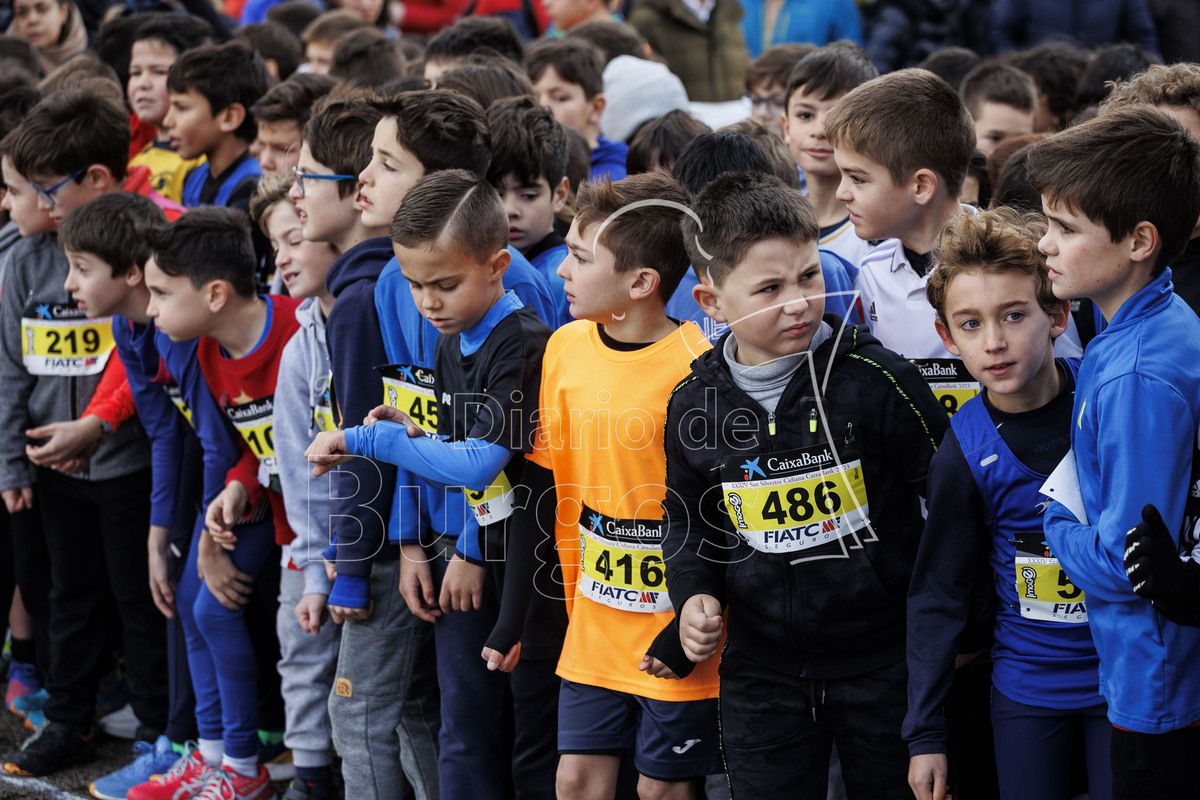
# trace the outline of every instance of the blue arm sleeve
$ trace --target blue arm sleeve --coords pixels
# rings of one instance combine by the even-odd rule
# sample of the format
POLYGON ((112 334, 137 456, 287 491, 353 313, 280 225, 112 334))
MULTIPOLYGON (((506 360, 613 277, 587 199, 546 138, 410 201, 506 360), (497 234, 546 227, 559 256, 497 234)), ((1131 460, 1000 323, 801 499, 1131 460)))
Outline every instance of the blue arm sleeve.
POLYGON ((207 506, 224 488, 228 471, 238 460, 240 454, 233 430, 218 406, 206 382, 196 356, 197 340, 175 343, 159 331, 155 336, 155 342, 171 374, 180 388, 182 397, 191 410, 194 428, 203 450, 203 508, 207 506))
POLYGON ((338 573, 328 597, 328 605, 356 609, 367 608, 370 603, 370 577, 366 575, 355 575, 338 573))
POLYGON ((346 445, 349 453, 394 464, 403 464, 411 471, 429 481, 449 486, 460 486, 472 489, 482 489, 491 484, 511 457, 512 451, 501 445, 473 438, 462 442, 451 442, 422 436, 410 439, 406 427, 392 422, 379 422, 373 425, 345 429, 346 445))
MULTIPOLYGON (((182 421, 179 414, 161 386, 153 384, 147 377, 138 354, 133 349, 126 329, 118 330, 118 326, 128 326, 128 320, 114 320, 113 327, 119 356, 126 367, 126 375, 138 417, 150 440, 152 477, 150 525, 171 528, 176 520, 175 504, 180 462, 180 441, 182 421)), ((157 352, 153 359, 157 364, 157 352)))
POLYGON ((1075 439, 1081 490, 1090 523, 1081 524, 1067 508, 1052 501, 1043 519, 1048 542, 1073 583, 1090 595, 1112 602, 1129 601, 1134 595, 1122 561, 1127 532, 1140 521, 1142 505, 1151 503, 1158 507, 1168 530, 1178 540, 1188 495, 1196 424, 1190 407, 1178 393, 1162 382, 1139 375, 1126 375, 1105 385, 1097 394, 1092 417, 1080 412, 1075 439), (1154 428, 1134 428, 1136 421, 1154 419, 1154 428))
POLYGON ((830 41, 835 41, 843 39, 848 39, 860 45, 863 43, 861 23, 857 6, 853 0, 844 0, 837 12, 837 17, 834 22, 833 33, 830 41))

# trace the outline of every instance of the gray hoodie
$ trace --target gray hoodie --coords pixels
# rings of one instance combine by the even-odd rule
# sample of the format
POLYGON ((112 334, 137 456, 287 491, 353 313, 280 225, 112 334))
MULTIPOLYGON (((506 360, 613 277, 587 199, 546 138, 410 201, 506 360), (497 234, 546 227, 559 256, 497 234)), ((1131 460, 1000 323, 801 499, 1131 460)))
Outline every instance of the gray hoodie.
POLYGON ((303 454, 317 433, 324 429, 332 429, 332 418, 320 413, 322 407, 328 408, 330 367, 326 342, 326 323, 316 298, 308 298, 296 309, 295 316, 301 328, 285 345, 279 364, 275 394, 274 435, 282 491, 288 522, 297 537, 292 543, 292 561, 305 573, 305 594, 329 594, 331 585, 326 576, 322 555, 329 543, 330 516, 333 512, 330 475, 313 479, 310 466, 303 454))
MULTIPOLYGON (((75 303, 63 288, 69 265, 53 234, 43 234, 18 241, 4 256, 8 263, 0 306, 0 491, 33 484, 33 470, 25 455, 26 438, 23 432, 29 427, 76 419, 83 413, 102 378, 102 370, 90 375, 64 375, 30 374, 23 356, 23 346, 31 336, 43 336, 32 325, 22 323, 22 318, 40 323, 79 319, 75 303)), ((104 437, 81 478, 98 481, 116 478, 150 466, 149 442, 137 418, 130 418, 111 435, 104 437)), ((69 362, 77 370, 92 350, 89 338, 97 334, 62 328, 38 346, 63 357, 46 357, 45 361, 69 362)), ((118 358, 114 348, 108 357, 118 358)))

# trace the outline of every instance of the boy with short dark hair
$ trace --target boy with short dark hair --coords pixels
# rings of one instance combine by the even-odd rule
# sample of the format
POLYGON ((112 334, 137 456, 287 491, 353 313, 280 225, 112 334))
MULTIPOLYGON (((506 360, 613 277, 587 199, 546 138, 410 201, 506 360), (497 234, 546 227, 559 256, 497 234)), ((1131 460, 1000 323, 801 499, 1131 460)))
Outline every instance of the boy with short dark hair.
POLYGON ((1184 796, 1194 788, 1188 758, 1200 736, 1200 685, 1193 667, 1200 657, 1200 630, 1161 619, 1153 605, 1136 595, 1122 564, 1127 532, 1138 524, 1144 504, 1156 506, 1178 554, 1194 558, 1197 539, 1200 412, 1200 379, 1193 368, 1200 340, 1200 322, 1183 301, 1173 296, 1169 264, 1184 248, 1200 216, 1200 143, 1159 109, 1135 106, 1116 110, 1036 144, 1027 161, 1030 182, 1041 195, 1050 227, 1038 246, 1046 257, 1056 298, 1090 297, 1109 325, 1091 341, 1079 375, 1072 420, 1072 447, 1079 494, 1051 500, 1045 516, 1046 539, 1078 587, 1089 595, 1089 619, 1101 664, 1101 690, 1108 702, 1112 731, 1113 797, 1184 796))
POLYGON ((525 61, 539 103, 549 108, 558 122, 579 132, 586 138, 592 153, 589 181, 597 181, 607 174, 613 181, 625 177, 625 163, 628 147, 624 142, 608 140, 600 132, 600 121, 606 103, 603 91, 604 56, 596 47, 578 38, 569 37, 561 40, 546 39, 530 48, 525 61))
POLYGON ((784 139, 793 158, 805 177, 808 195, 816 210, 821 231, 818 246, 836 253, 857 268, 871 247, 869 242, 857 236, 844 205, 836 196, 841 176, 833 156, 833 149, 826 137, 824 124, 826 115, 842 97, 858 86, 879 76, 864 49, 850 42, 837 42, 818 49, 798 62, 788 78, 784 94, 785 110, 780 119, 784 139))
MULTIPOLYGON (((389 521, 393 515, 398 473, 391 465, 374 465, 362 459, 343 468, 355 482, 341 480, 326 531, 327 557, 336 571, 327 602, 333 622, 343 623, 335 681, 343 688, 329 698, 330 721, 348 793, 365 798, 388 798, 400 792, 406 777, 420 799, 438 796, 437 776, 429 765, 436 753, 436 714, 432 701, 404 702, 421 680, 412 667, 426 657, 431 630, 408 612, 397 592, 400 571, 398 547, 389 540, 389 521)), ((371 161, 372 144, 383 114, 363 101, 331 101, 319 107, 307 125, 291 192, 306 240, 327 243, 340 254, 325 276, 326 290, 336 299, 325 326, 333 423, 359 422, 384 396, 376 368, 390 362, 375 301, 376 282, 392 254, 386 226, 395 209, 378 215, 357 178, 371 161)), ((390 162, 398 170, 387 177, 410 174, 403 164, 390 162)))
POLYGON ((989 156, 1001 142, 1009 138, 1034 133, 1038 107, 1036 86, 1030 76, 1016 67, 1001 63, 985 63, 975 68, 964 78, 960 91, 964 104, 972 116, 976 137, 976 149, 989 156))
MULTIPOLYGON (((404 466, 439 487, 465 487, 472 510, 471 519, 448 521, 464 528, 461 549, 444 568, 437 553, 431 566, 420 547, 403 555, 403 570, 423 566, 418 596, 412 597, 402 570, 402 590, 415 615, 431 621, 443 616, 456 626, 436 631, 443 702, 440 767, 442 797, 499 796, 502 775, 510 770, 499 750, 499 731, 493 721, 499 717, 506 682, 490 672, 486 681, 458 669, 459 658, 480 648, 495 619, 499 575, 485 582, 487 552, 495 559, 515 503, 514 488, 521 485, 521 460, 510 457, 530 449, 532 416, 543 347, 550 330, 512 291, 505 292, 502 278, 511 258, 507 243, 507 218, 497 193, 476 173, 444 169, 422 177, 405 196, 391 229, 396 258, 418 311, 437 329, 433 397, 439 439, 432 439, 402 409, 380 405, 371 414, 392 421, 317 435, 307 454, 319 474, 342 459, 329 455, 350 453, 404 466), (430 567, 445 571, 439 606, 434 606, 430 567), (469 697, 475 717, 490 720, 481 726, 466 721, 463 704, 469 697), (472 766, 472 774, 454 775, 446 766, 466 762, 472 766), (479 747, 484 751, 466 754, 459 751, 479 747), (468 634, 484 625, 476 640, 468 634), (477 538, 469 547, 464 539, 477 538)), ((416 513, 401 508, 401 522, 416 528, 416 513)), ((422 407, 425 427, 429 424, 427 407, 422 407)))
POLYGON ((978 759, 992 760, 992 753, 973 753, 957 724, 973 725, 951 701, 956 663, 991 645, 991 725, 1000 798, 1059 798, 1069 793, 1072 761, 1061 756, 1081 744, 1087 755, 1090 797, 1111 798, 1107 709, 1099 692, 1098 659, 1087 621, 1086 599, 1043 541, 1040 487, 1069 450, 1077 359, 1055 359, 1053 339, 1064 332, 1070 304, 1054 296, 1045 262, 1036 248, 1045 226, 1006 208, 953 218, 935 244, 938 266, 929 278, 928 297, 938 314, 937 329, 948 350, 960 358, 985 389, 959 409, 930 466, 928 514, 909 591, 908 616, 909 707, 903 731, 911 754, 909 782, 919 800, 955 795, 980 779, 978 759))
POLYGON ((129 106, 140 122, 155 129, 155 137, 129 161, 130 170, 143 165, 151 170, 151 184, 155 191, 177 203, 181 203, 184 182, 188 173, 201 163, 199 158, 183 159, 171 144, 171 139, 161 127, 170 105, 170 96, 167 86, 167 76, 171 67, 183 52, 211 41, 211 27, 199 18, 183 15, 154 15, 145 17, 134 29, 130 57, 127 90, 129 106))
POLYGON ((836 743, 850 797, 908 799, 907 754, 899 732, 905 711, 904 603, 921 528, 927 467, 948 422, 914 366, 886 349, 862 327, 847 327, 837 315, 822 316, 824 302, 815 213, 803 195, 774 179, 755 175, 722 175, 701 191, 683 225, 684 241, 701 282, 693 291, 704 311, 732 328, 715 347, 692 362, 692 373, 671 393, 666 422, 667 490, 664 509, 666 577, 684 651, 696 663, 715 656, 726 628, 721 609, 728 607, 728 632, 721 657, 720 714, 722 747, 732 795, 760 798, 825 798, 831 745, 836 743))
POLYGON ((359 89, 376 89, 404 75, 407 64, 398 40, 390 38, 382 31, 374 27, 368 27, 350 32, 338 40, 331 57, 329 76, 345 82, 347 86, 359 89))
POLYGON ((492 668, 511 669, 521 652, 519 641, 530 591, 548 594, 546 573, 552 565, 534 554, 549 531, 562 568, 570 619, 559 662, 557 797, 563 798, 615 798, 622 757, 630 758, 640 775, 638 790, 642 797, 695 797, 695 780, 719 772, 716 658, 695 671, 682 653, 664 575, 661 525, 666 463, 657 436, 664 430, 666 399, 693 359, 710 345, 695 324, 669 319, 664 307, 688 265, 678 221, 689 196, 663 172, 585 187, 567 240, 572 253, 560 267, 576 321, 554 333, 548 345, 541 387, 540 418, 525 472, 531 502, 514 519, 502 615, 482 654, 492 668), (570 409, 588 409, 583 417, 570 409))
MULTIPOLYGON (((478 590, 487 577, 477 530, 464 496, 401 470, 388 527, 388 539, 400 541, 400 590, 412 615, 433 624, 439 665, 455 661, 467 653, 472 660, 494 623, 497 602, 492 592, 484 592, 482 605, 469 613, 452 613, 454 600, 478 590)), ((364 222, 384 223, 395 218, 403 198, 421 176, 445 169, 465 169, 484 177, 492 156, 484 111, 470 99, 453 92, 418 91, 375 103, 384 116, 376 127, 371 161, 361 174, 360 201, 364 222)), ((382 402, 406 412, 429 432, 437 429, 434 360, 438 331, 417 307, 400 263, 394 257, 379 275, 374 298, 388 363, 382 374, 382 402)), ((441 722, 438 768, 442 797, 492 797, 499 789, 496 729, 474 724, 484 707, 499 713, 503 690, 501 676, 471 671, 439 671, 441 722)), ((553 320, 557 313, 544 277, 510 244, 509 265, 502 277, 502 283, 544 320, 553 320)), ((546 770, 539 755, 535 764, 514 757, 514 782, 521 787, 539 779, 546 770)), ((542 725, 520 731, 538 740, 549 735, 542 725)), ((554 648, 554 630, 549 632, 546 649, 554 648)))
POLYGON ((522 61, 525 49, 520 37, 511 22, 501 17, 467 15, 455 23, 444 28, 429 40, 425 50, 423 77, 433 85, 441 74, 460 65, 472 56, 480 52, 490 52, 517 63, 522 61))
MULTIPOLYGON (((12 775, 41 775, 94 758, 93 721, 97 681, 106 657, 108 621, 104 612, 106 597, 115 597, 123 630, 127 665, 138 674, 131 682, 135 714, 143 727, 140 738, 155 739, 167 723, 165 626, 153 604, 146 569, 146 533, 149 529, 150 457, 143 429, 135 420, 110 419, 87 408, 78 420, 79 409, 94 400, 114 348, 108 320, 89 320, 63 287, 70 265, 52 235, 40 235, 20 242, 11 251, 3 298, 0 373, 6 397, 2 412, 4 439, 0 443, 0 486, 10 513, 31 504, 35 478, 53 588, 49 606, 50 654, 45 717, 50 723, 19 751, 5 758, 4 769, 12 775), (95 452, 68 473, 50 468, 71 459, 65 454, 86 452, 94 446, 95 452), (104 563, 109 580, 96 580, 95 565, 104 563)), ((107 193, 120 191, 128 157, 129 129, 125 112, 104 97, 79 90, 65 90, 37 104, 2 146, 17 173, 24 175, 55 226, 71 210, 107 193)))
POLYGON ((1029 49, 1013 53, 1008 56, 1008 62, 1030 76, 1034 81, 1037 91, 1037 111, 1034 127, 1035 132, 1051 133, 1066 126, 1075 111, 1075 102, 1078 83, 1087 62, 1087 54, 1074 43, 1067 41, 1048 41, 1029 49))
POLYGON ((751 61, 744 72, 745 97, 751 104, 751 118, 765 125, 778 135, 783 135, 781 117, 787 113, 785 93, 791 73, 799 61, 817 49, 814 45, 806 43, 787 43, 773 46, 751 61))
POLYGON ((310 73, 325 75, 329 72, 335 47, 338 41, 346 35, 354 31, 372 26, 353 11, 340 8, 323 13, 311 22, 300 35, 305 47, 305 62, 310 73))
POLYGON ((702 134, 712 132, 709 126, 680 109, 674 109, 655 120, 648 122, 639 129, 630 142, 626 163, 628 175, 648 172, 661 167, 669 172, 673 170, 676 160, 690 142, 702 134))
POLYGON ((181 381, 184 402, 194 410, 216 403, 224 420, 208 415, 192 417, 205 454, 205 511, 177 595, 184 622, 196 700, 199 747, 162 779, 160 793, 186 791, 259 800, 273 795, 268 771, 258 761, 257 678, 254 651, 241 604, 261 572, 293 538, 278 489, 278 464, 273 441, 273 399, 280 352, 296 328, 294 299, 256 294, 255 259, 246 215, 228 208, 208 207, 190 211, 175 223, 148 232, 153 255, 146 265, 146 281, 152 295, 146 315, 154 320, 162 338, 170 339, 163 355, 170 373, 181 381), (225 585, 202 561, 216 542, 227 555, 237 580, 225 585), (262 521, 270 514, 273 523, 237 527, 238 520, 262 521), (210 501, 215 482, 225 485, 210 501))
POLYGON ((212 205, 236 207, 248 214, 249 201, 261 171, 259 164, 249 153, 249 147, 258 134, 251 108, 267 90, 268 77, 261 57, 243 42, 232 41, 221 45, 204 45, 182 54, 169 71, 167 85, 171 96, 170 109, 161 123, 174 142, 181 157, 188 159, 204 156, 207 162, 192 171, 185 182, 182 202, 185 206, 212 205))
POLYGON ((548 281, 559 313, 549 322, 555 328, 571 321, 562 278, 556 272, 568 252, 562 236, 554 230, 554 220, 566 204, 569 188, 565 173, 567 157, 566 142, 561 127, 548 110, 527 96, 494 102, 487 110, 487 120, 492 142, 491 162, 486 177, 500 195, 508 213, 511 246, 516 247, 548 281))
POLYGON ((298 73, 268 90, 250 109, 257 124, 258 158, 263 173, 289 177, 298 159, 304 126, 311 117, 314 104, 338 85, 336 80, 327 76, 313 73, 298 73))

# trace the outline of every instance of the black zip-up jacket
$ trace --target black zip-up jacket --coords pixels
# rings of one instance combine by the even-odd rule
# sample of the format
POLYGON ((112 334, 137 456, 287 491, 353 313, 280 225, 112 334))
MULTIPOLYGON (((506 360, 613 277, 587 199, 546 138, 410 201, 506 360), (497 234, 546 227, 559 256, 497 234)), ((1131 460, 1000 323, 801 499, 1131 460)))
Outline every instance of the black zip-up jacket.
POLYGON ((824 318, 837 332, 797 368, 772 415, 735 384, 723 354, 724 340, 692 362, 693 374, 679 384, 670 398, 666 426, 667 479, 663 546, 670 597, 678 612, 694 594, 710 594, 728 607, 728 648, 739 648, 783 672, 816 679, 853 676, 895 663, 905 657, 906 595, 923 523, 920 498, 924 495, 928 465, 948 425, 948 418, 914 365, 884 347, 862 326, 845 326, 835 314, 824 318), (871 526, 815 548, 787 553, 766 553, 753 549, 735 529, 723 503, 722 469, 739 469, 746 460, 810 447, 834 452, 842 463, 861 460, 871 526))

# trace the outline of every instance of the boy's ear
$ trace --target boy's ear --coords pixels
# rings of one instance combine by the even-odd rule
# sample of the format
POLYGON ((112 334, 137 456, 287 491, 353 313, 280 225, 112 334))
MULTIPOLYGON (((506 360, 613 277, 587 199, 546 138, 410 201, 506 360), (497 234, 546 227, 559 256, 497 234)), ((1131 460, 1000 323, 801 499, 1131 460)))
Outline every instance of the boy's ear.
POLYGON ((915 173, 910 180, 915 202, 920 205, 927 205, 933 201, 939 185, 939 178, 935 172, 927 168, 921 168, 915 173))
POLYGON ((692 289, 693 297, 704 313, 717 322, 727 323, 728 321, 720 306, 720 301, 717 291, 706 281, 702 280, 692 289))
POLYGON ((556 187, 552 187, 552 197, 553 211, 556 216, 561 213, 566 204, 569 197, 570 188, 569 179, 564 176, 556 187))
POLYGON ((656 294, 661 283, 661 277, 656 270, 648 268, 639 268, 632 271, 632 280, 629 286, 629 297, 635 301, 641 301, 656 294))
POLYGON ((935 321, 935 329, 939 337, 948 351, 955 356, 961 357, 961 353, 959 349, 955 344, 950 333, 949 329, 939 316, 935 321))
POLYGON ((264 59, 264 65, 267 72, 275 82, 279 80, 279 69, 278 62, 274 59, 264 59))
POLYGON ((589 124, 594 124, 599 125, 600 119, 606 106, 606 99, 603 93, 599 93, 590 100, 591 110, 588 119, 589 124))
POLYGON ((100 164, 92 164, 87 168, 82 182, 97 193, 102 193, 110 191, 114 188, 116 181, 111 171, 107 166, 100 164))
POLYGON ((145 283, 145 276, 142 268, 133 262, 123 277, 126 284, 129 288, 134 288, 145 283))
POLYGON ((500 278, 506 273, 511 262, 511 254, 505 247, 493 253, 486 266, 490 270, 493 277, 500 278))
POLYGON ((1129 238, 1131 247, 1130 258, 1135 262, 1143 262, 1153 259, 1159 251, 1161 242, 1156 226, 1151 222, 1143 220, 1137 224, 1129 238))
POLYGON ((217 314, 224 308, 233 292, 232 286, 228 281, 216 279, 208 282, 203 288, 202 295, 211 314, 217 314))
POLYGON ((1052 323, 1050 334, 1052 340, 1056 339, 1063 334, 1067 330, 1070 311, 1070 300, 1063 300, 1058 305, 1055 311, 1050 315, 1052 323))
POLYGON ((215 116, 219 129, 225 133, 232 133, 238 130, 246 118, 246 108, 240 103, 235 102, 226 107, 216 114, 215 116))

